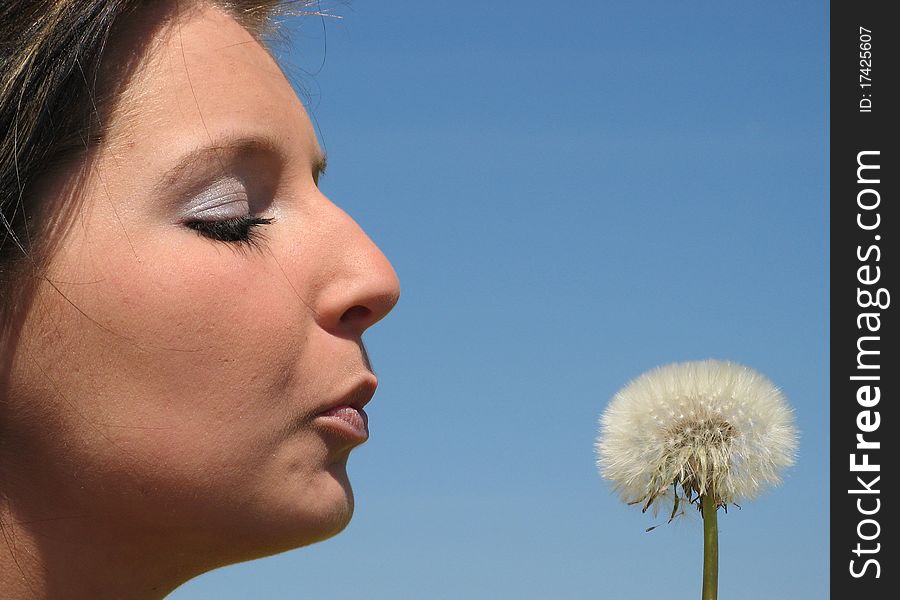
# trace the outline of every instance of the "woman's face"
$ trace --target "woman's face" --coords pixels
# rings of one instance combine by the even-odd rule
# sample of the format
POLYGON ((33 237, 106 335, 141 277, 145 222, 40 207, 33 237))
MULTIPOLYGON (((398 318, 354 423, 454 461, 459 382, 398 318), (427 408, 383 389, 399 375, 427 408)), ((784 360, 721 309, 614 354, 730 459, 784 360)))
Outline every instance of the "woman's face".
MULTIPOLYGON (((324 160, 305 110, 272 58, 247 31, 216 7, 193 7, 151 35, 109 121, 109 131, 79 188, 73 218, 50 257, 47 281, 40 283, 19 338, 3 425, 4 447, 16 449, 12 468, 23 471, 10 501, 36 519, 73 515, 99 539, 129 537, 141 544, 220 554, 204 558, 224 562, 287 549, 332 536, 347 524, 354 506, 345 468, 349 451, 366 439, 353 409, 324 412, 343 405, 362 406, 376 386, 361 339, 362 332, 389 312, 399 297, 398 280, 389 262, 352 219, 317 190, 317 179, 324 160)), ((50 211, 63 207, 66 185, 57 185, 47 197, 50 211)))

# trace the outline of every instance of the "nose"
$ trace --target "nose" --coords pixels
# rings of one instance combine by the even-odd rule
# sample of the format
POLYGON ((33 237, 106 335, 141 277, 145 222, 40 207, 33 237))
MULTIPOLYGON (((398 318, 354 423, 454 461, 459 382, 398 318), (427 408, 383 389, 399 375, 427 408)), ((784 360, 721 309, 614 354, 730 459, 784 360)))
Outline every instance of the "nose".
POLYGON ((400 295, 399 280, 390 262, 354 220, 342 210, 329 202, 336 215, 338 223, 332 233, 333 237, 329 244, 336 254, 333 261, 319 300, 317 312, 321 327, 338 335, 358 337, 367 329, 387 315, 397 303, 400 295))

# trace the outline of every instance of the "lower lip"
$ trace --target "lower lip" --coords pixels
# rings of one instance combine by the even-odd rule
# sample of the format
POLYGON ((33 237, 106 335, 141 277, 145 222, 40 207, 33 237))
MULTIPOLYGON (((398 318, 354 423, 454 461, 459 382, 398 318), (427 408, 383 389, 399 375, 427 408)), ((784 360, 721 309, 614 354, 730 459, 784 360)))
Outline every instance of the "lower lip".
POLYGON ((339 406, 322 413, 318 415, 317 420, 342 433, 347 437, 359 441, 363 441, 367 440, 369 436, 367 415, 364 410, 355 408, 348 406, 339 406))

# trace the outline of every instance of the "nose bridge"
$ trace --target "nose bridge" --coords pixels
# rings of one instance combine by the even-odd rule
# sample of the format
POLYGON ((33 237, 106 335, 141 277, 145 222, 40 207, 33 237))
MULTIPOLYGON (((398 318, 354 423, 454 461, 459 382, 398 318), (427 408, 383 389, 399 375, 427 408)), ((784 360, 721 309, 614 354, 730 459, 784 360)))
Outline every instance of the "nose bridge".
POLYGON ((400 290, 398 278, 389 260, 356 222, 344 210, 325 198, 329 218, 334 224, 328 229, 335 238, 326 242, 332 254, 323 274, 325 280, 317 312, 323 328, 352 335, 361 335, 364 330, 383 318, 393 307, 399 299, 400 290))

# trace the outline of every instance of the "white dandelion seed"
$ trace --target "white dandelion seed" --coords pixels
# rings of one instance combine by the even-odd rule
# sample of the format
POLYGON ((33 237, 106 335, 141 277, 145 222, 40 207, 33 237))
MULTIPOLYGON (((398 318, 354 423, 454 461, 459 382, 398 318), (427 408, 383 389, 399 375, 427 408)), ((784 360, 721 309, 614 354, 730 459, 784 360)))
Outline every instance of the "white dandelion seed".
POLYGON ((673 517, 681 500, 695 501, 710 495, 716 507, 755 498, 766 486, 780 484, 780 471, 794 463, 798 435, 793 423, 793 415, 782 394, 771 381, 753 369, 731 362, 708 360, 673 364, 656 368, 636 378, 615 395, 600 419, 600 433, 596 446, 599 470, 604 478, 611 480, 623 501, 642 505, 643 510, 671 501, 673 517))
POLYGON ((600 419, 600 434, 596 446, 600 473, 612 482, 623 500, 630 504, 642 504, 644 512, 651 507, 656 511, 663 500, 673 500, 670 521, 678 514, 680 501, 684 499, 701 509, 704 526, 704 550, 702 600, 717 600, 718 576, 718 537, 717 510, 731 503, 756 497, 766 486, 780 483, 780 471, 794 463, 797 441, 792 412, 780 391, 765 377, 752 369, 730 362, 709 360, 668 365, 647 372, 631 382, 615 395, 600 419))

